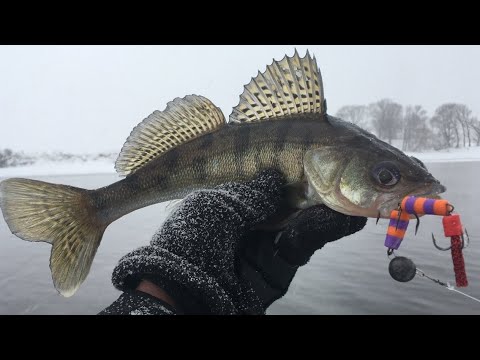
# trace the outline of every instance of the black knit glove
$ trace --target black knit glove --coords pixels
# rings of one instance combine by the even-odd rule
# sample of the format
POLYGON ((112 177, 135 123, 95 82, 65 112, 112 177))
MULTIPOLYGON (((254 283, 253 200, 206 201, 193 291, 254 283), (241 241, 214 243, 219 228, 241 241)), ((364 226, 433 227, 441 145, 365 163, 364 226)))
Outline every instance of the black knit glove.
POLYGON ((249 279, 257 294, 261 299, 264 309, 268 308, 274 301, 282 297, 286 292, 298 268, 308 263, 315 251, 322 248, 326 243, 337 240, 361 230, 365 225, 368 218, 347 216, 330 209, 324 205, 317 205, 301 211, 286 226, 282 231, 278 232, 256 230, 249 233, 242 245, 240 267, 244 276, 249 279))
POLYGON ((287 226, 279 235, 276 240, 276 246, 278 249, 278 254, 290 264, 300 266, 305 265, 316 250, 321 249, 326 243, 331 242, 352 234, 362 229, 366 225, 367 218, 350 216, 345 215, 330 209, 324 205, 314 206, 302 211, 298 216, 289 222, 287 226))
MULTIPOLYGON (((326 243, 350 234, 363 228, 366 219, 349 217, 330 210, 323 206, 303 210, 281 233, 253 230, 278 211, 282 202, 283 177, 274 171, 266 171, 254 180, 244 184, 231 183, 219 186, 214 189, 195 192, 189 195, 169 218, 153 238, 150 246, 140 248, 122 258, 113 273, 112 280, 117 289, 132 292, 142 279, 150 280, 166 291, 175 301, 183 313, 248 314, 263 314, 268 306, 285 293, 298 267, 306 263, 315 250, 322 247, 326 243)), ((116 313, 108 308, 102 313, 116 313)), ((129 297, 129 306, 133 303, 129 297)))
POLYGON ((276 212, 281 199, 281 190, 284 183, 283 177, 276 172, 270 171, 264 173, 254 180, 245 184, 233 183, 224 184, 213 189, 194 192, 187 197, 153 237, 151 245, 137 249, 123 257, 114 271, 112 281, 115 287, 121 290, 135 289, 141 279, 148 279, 164 289, 176 302, 184 313, 213 313, 217 314, 262 313, 261 303, 246 279, 239 277, 236 270, 238 245, 241 239, 257 224, 263 221, 276 212))

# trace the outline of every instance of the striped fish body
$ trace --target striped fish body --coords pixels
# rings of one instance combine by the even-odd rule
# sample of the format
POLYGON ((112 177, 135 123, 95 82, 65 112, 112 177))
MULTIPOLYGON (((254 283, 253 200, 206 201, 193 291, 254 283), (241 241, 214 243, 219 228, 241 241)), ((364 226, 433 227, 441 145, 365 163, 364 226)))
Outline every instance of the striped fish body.
POLYGON ((307 150, 330 145, 339 140, 333 134, 339 131, 326 123, 317 119, 313 115, 279 121, 236 125, 226 125, 217 131, 210 133, 179 146, 150 162, 144 167, 120 181, 95 192, 95 205, 102 213, 108 223, 134 210, 153 204, 183 197, 193 190, 209 188, 222 183, 234 181, 246 181, 251 179, 263 169, 277 169, 285 175, 288 184, 293 188, 305 182, 303 158, 307 150))

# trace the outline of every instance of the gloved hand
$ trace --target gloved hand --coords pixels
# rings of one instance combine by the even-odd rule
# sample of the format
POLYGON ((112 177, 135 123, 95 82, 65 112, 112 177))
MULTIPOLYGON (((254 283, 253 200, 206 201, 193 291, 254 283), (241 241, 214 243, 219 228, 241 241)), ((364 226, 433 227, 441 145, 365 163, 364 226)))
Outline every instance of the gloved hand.
POLYGON ((264 309, 268 308, 274 301, 284 296, 298 268, 308 263, 315 251, 322 248, 326 243, 331 242, 352 234, 364 228, 368 218, 347 216, 330 209, 324 205, 318 205, 298 212, 297 216, 288 222, 285 228, 278 232, 256 230, 249 233, 242 247, 243 249, 240 259, 241 267, 245 276, 250 279, 252 285, 261 299, 264 309))
POLYGON ((281 233, 253 229, 278 211, 282 203, 284 178, 276 171, 265 171, 254 180, 244 184, 232 183, 219 186, 213 189, 194 192, 187 197, 153 237, 150 245, 133 251, 121 259, 112 276, 115 287, 124 291, 134 290, 142 279, 147 279, 166 291, 184 313, 241 314, 263 314, 268 306, 286 292, 298 266, 305 264, 316 249, 320 248, 327 242, 341 238, 359 230, 365 225, 366 219, 346 216, 333 211, 322 205, 302 211, 281 233))

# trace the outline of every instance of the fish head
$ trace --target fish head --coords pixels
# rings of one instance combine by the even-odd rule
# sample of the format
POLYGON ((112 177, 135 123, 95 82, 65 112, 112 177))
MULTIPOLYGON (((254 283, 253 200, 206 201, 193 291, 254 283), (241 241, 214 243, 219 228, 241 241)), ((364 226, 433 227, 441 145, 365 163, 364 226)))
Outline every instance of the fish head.
POLYGON ((345 136, 338 136, 332 144, 307 151, 304 157, 304 168, 308 187, 306 195, 308 205, 322 203, 335 210, 347 215, 389 218, 392 210, 396 209, 403 198, 408 195, 435 197, 447 189, 431 174, 420 160, 408 156, 398 149, 380 140, 370 133, 349 124, 345 136))

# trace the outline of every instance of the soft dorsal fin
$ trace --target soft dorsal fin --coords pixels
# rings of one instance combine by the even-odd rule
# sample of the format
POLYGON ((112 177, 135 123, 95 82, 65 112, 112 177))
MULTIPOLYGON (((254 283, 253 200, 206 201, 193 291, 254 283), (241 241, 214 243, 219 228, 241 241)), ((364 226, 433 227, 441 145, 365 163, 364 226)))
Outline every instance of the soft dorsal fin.
POLYGON ((156 157, 177 146, 200 136, 213 131, 225 124, 224 114, 209 100, 204 97, 195 95, 190 95, 183 98, 178 98, 168 103, 165 111, 155 111, 134 128, 124 145, 115 163, 115 169, 121 175, 127 175, 134 172, 156 157))
POLYGON ((286 56, 280 61, 275 61, 267 67, 265 73, 260 73, 245 86, 238 105, 234 109, 229 118, 229 123, 240 123, 273 120, 289 115, 308 113, 326 113, 326 107, 320 70, 317 65, 316 59, 311 57, 308 50, 304 58, 300 58, 297 50, 291 58, 286 56))

